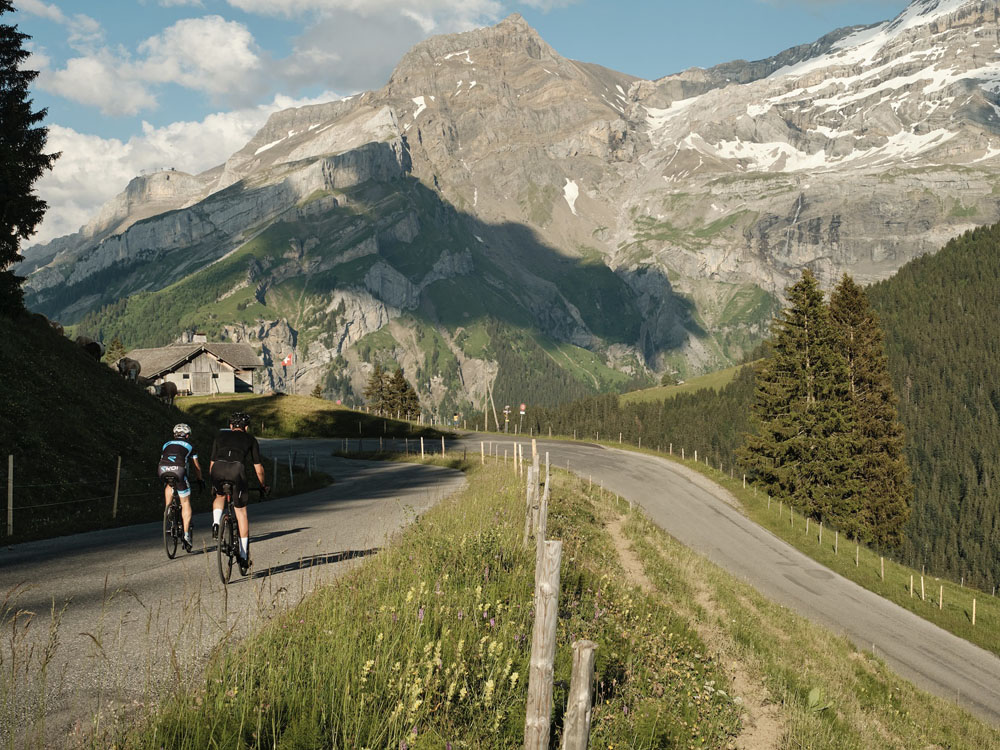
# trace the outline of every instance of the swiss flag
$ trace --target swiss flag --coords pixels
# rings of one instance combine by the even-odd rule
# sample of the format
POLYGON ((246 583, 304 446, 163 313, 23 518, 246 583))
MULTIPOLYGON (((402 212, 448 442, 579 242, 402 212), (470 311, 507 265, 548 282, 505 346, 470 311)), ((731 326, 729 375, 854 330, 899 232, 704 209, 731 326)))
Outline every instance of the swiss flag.
POLYGON ((281 362, 281 364, 286 367, 291 366, 292 362, 292 355, 290 352, 281 362))

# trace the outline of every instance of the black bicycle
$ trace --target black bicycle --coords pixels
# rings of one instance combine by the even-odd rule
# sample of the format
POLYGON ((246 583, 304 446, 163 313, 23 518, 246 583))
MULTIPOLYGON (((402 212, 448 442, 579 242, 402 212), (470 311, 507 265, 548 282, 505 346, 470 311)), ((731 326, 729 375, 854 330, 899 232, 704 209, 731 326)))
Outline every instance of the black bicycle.
MULTIPOLYGON (((220 486, 224 500, 223 513, 219 523, 217 551, 218 570, 223 583, 227 584, 231 579, 233 566, 239 559, 239 530, 232 500, 234 488, 234 483, 230 481, 221 481, 220 486)), ((245 565, 241 562, 239 566, 242 575, 247 575, 251 565, 248 558, 245 565)), ((269 487, 249 488, 249 491, 258 491, 262 498, 267 496, 269 487)))
POLYGON ((165 508, 163 520, 163 538, 167 556, 171 559, 175 558, 178 542, 182 542, 184 532, 181 506, 177 489, 177 480, 175 476, 168 475, 163 477, 163 483, 172 489, 172 500, 165 508))

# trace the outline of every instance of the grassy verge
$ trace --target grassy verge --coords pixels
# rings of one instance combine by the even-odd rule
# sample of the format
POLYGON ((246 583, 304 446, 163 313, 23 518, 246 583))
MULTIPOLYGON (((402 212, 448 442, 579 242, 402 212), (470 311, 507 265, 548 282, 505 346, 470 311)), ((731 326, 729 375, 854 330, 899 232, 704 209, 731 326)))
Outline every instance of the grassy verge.
MULTIPOLYGON (((472 465, 469 488, 426 513, 366 565, 319 592, 245 642, 232 646, 214 660, 199 687, 176 695, 143 728, 114 739, 127 747, 282 747, 427 748, 462 747, 516 748, 522 745, 531 630, 534 552, 523 547, 523 486, 509 470, 472 465)), ((613 544, 602 526, 615 510, 595 498, 581 494, 577 480, 562 476, 556 482, 550 514, 550 536, 564 540, 553 734, 558 737, 569 679, 571 642, 584 637, 597 642, 597 701, 593 715, 592 747, 724 747, 739 730, 739 705, 728 697, 724 672, 686 621, 626 584, 613 544), (720 687, 718 694, 705 691, 705 685, 720 687)))
POLYGON ((441 432, 429 427, 355 411, 318 398, 280 394, 264 395, 247 394, 181 398, 176 402, 183 411, 209 423, 223 426, 234 411, 244 411, 252 417, 251 428, 258 437, 282 438, 377 437, 381 435, 399 437, 440 436, 441 432))
POLYGON ((889 670, 881 659, 855 649, 847 638, 835 635, 776 604, 670 538, 637 513, 624 528, 663 604, 689 616, 698 632, 703 633, 713 652, 721 653, 736 686, 745 696, 748 719, 740 745, 746 747, 867 749, 872 748, 983 748, 1000 746, 1000 732, 970 716, 954 704, 925 693, 889 670))

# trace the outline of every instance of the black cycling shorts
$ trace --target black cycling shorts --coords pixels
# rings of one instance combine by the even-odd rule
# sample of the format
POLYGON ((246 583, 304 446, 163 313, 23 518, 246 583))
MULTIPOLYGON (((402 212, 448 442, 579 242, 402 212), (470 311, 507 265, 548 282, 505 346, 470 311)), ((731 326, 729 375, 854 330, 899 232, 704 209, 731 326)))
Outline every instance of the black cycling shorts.
POLYGON ((233 482, 233 505, 237 508, 243 508, 247 505, 249 494, 249 489, 242 462, 216 461, 211 467, 211 478, 214 492, 218 497, 225 494, 221 485, 225 481, 233 482))
POLYGON ((190 487, 187 481, 185 467, 180 465, 164 462, 158 465, 158 475, 162 481, 166 476, 172 476, 176 478, 175 486, 179 497, 188 497, 191 493, 190 487))

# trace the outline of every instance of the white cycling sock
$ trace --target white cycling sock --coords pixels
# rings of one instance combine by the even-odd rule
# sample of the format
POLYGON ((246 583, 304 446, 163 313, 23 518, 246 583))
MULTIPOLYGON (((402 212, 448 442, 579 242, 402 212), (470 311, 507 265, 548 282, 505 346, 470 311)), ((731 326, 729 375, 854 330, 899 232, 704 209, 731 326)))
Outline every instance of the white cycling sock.
POLYGON ((240 544, 242 553, 244 558, 248 556, 248 537, 240 537, 240 544))
POLYGON ((223 512, 222 509, 213 509, 213 524, 220 525, 223 512))

